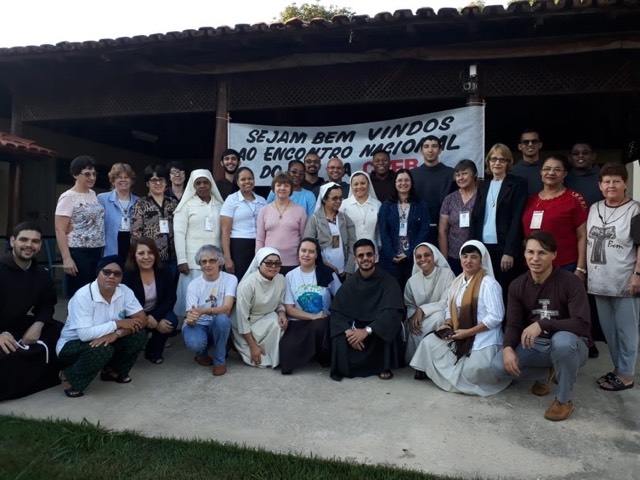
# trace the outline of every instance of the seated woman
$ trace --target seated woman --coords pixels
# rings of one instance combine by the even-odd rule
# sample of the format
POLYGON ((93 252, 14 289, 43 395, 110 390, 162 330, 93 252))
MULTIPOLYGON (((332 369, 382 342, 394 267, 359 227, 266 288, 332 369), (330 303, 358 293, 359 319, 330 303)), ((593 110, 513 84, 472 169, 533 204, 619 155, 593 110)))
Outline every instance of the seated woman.
POLYGON ((282 333, 286 330, 288 322, 284 308, 285 278, 279 273, 282 263, 279 251, 270 247, 263 247, 258 251, 245 275, 238 285, 236 314, 233 324, 233 342, 242 359, 246 364, 261 367, 277 367, 280 361, 279 356, 279 344, 282 333))
POLYGON ((186 347, 194 352, 196 363, 203 366, 213 366, 212 373, 215 377, 226 374, 226 347, 231 327, 231 322, 229 316, 233 307, 238 282, 235 276, 221 271, 221 267, 224 263, 224 255, 219 247, 212 245, 204 245, 196 252, 195 261, 202 271, 202 275, 191 281, 187 288, 186 299, 187 311, 182 331, 183 336, 186 347), (208 355, 209 348, 213 349, 213 358, 208 355))
POLYGON ((318 240, 306 236, 301 242, 298 251, 300 265, 286 275, 285 309, 289 320, 288 327, 280 341, 281 374, 291 374, 293 370, 306 364, 315 356, 323 367, 328 367, 330 363, 329 311, 332 298, 341 286, 338 276, 322 262, 318 240))
POLYGON ((434 335, 427 335, 420 344, 410 364, 414 369, 425 372, 434 383, 444 390, 464 394, 484 396, 495 394, 507 387, 510 380, 500 380, 495 377, 490 366, 493 356, 501 349, 503 340, 501 325, 504 314, 501 287, 494 278, 489 253, 481 242, 473 240, 464 243, 460 251, 460 256, 463 272, 454 281, 449 292, 445 314, 445 323, 437 329, 434 335))
POLYGON ((316 238, 321 246, 321 255, 325 264, 337 274, 342 282, 346 279, 347 274, 354 274, 355 268, 353 245, 357 239, 355 225, 349 216, 339 211, 342 203, 342 187, 338 184, 329 182, 321 186, 319 192, 314 215, 308 219, 304 233, 305 237, 316 238))
MULTIPOLYGON (((410 362, 420 343, 425 336, 444 323, 447 296, 455 276, 443 254, 432 244, 423 241, 413 251, 414 261, 413 274, 407 282, 404 293, 404 300, 407 310, 406 328, 409 333, 405 355, 406 363, 410 362)), ((425 379, 424 372, 416 371, 415 379, 425 379)))
POLYGON ((96 280, 80 288, 68 303, 68 317, 56 346, 56 352, 62 368, 61 376, 65 394, 70 398, 82 397, 85 390, 99 372, 102 381, 113 381, 117 383, 131 383, 129 373, 147 340, 146 323, 146 315, 131 289, 124 285, 120 285, 123 271, 118 255, 103 257, 98 263, 96 280))
POLYGON ((127 286, 133 291, 136 298, 143 307, 144 312, 147 316, 147 329, 152 333, 145 348, 145 358, 155 364, 163 364, 163 352, 167 340, 178 324, 177 316, 173 312, 174 305, 176 300, 176 292, 173 274, 169 268, 164 268, 160 258, 160 252, 153 239, 145 237, 134 240, 129 252, 122 283, 127 286))

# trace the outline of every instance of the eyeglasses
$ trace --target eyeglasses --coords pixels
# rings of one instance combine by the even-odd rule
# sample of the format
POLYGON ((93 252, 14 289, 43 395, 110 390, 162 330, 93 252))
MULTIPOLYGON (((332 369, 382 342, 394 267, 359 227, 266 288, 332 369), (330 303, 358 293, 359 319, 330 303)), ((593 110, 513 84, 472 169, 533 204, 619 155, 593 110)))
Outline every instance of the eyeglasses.
POLYGON ((163 178, 151 178, 150 180, 149 178, 149 183, 156 184, 162 184, 166 183, 166 180, 163 178))
POLYGON ((343 198, 340 196, 331 196, 333 197, 328 197, 328 200, 333 201, 342 201, 343 198))
POLYGON ((372 252, 368 252, 364 253, 361 253, 356 256, 359 259, 370 258, 374 257, 375 254, 372 252))
POLYGON ((304 162, 306 164, 319 164, 322 162, 318 159, 305 159, 304 162))
POLYGON ((119 270, 115 270, 107 269, 106 268, 101 270, 101 272, 105 277, 109 277, 112 276, 115 278, 119 278, 123 276, 123 272, 119 270))
POLYGON ((93 171, 94 172, 82 172, 79 174, 83 176, 86 178, 96 178, 97 176, 97 172, 93 171))
POLYGON ((219 260, 216 258, 212 259, 204 259, 200 260, 200 264, 203 265, 209 264, 211 265, 219 263, 219 260))
POLYGON ((508 163, 510 159, 509 158, 499 157, 490 157, 489 160, 492 163, 508 163))
POLYGON ((170 172, 170 176, 174 177, 178 176, 182 176, 185 175, 185 172, 181 170, 171 170, 170 172))
POLYGON ((535 145, 540 143, 540 140, 538 139, 525 139, 520 141, 520 143, 524 145, 529 145, 527 144, 535 145))
POLYGON ((553 174, 561 173, 565 171, 563 168, 553 167, 544 167, 540 170, 544 173, 555 173, 553 174))
POLYGON ((264 261, 262 262, 266 267, 271 268, 279 268, 282 266, 282 262, 280 261, 264 261))

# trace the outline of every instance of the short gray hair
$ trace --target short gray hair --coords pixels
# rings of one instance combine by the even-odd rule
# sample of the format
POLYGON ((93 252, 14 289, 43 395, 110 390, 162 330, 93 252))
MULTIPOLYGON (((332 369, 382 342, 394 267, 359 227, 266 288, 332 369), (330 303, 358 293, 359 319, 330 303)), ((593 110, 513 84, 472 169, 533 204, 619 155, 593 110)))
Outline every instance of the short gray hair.
POLYGON ((198 250, 195 255, 195 260, 196 264, 200 264, 201 258, 204 253, 209 253, 213 254, 217 257, 219 266, 224 265, 224 255, 222 251, 219 247, 209 244, 201 246, 198 250))

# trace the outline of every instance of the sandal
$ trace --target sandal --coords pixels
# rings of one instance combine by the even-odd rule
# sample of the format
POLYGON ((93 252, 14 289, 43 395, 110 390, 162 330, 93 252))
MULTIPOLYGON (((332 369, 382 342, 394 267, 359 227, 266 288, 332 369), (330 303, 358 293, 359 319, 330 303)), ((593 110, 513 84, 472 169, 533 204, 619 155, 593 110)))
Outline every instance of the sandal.
POLYGON ((121 384, 126 384, 131 382, 132 378, 128 376, 125 376, 117 374, 113 371, 109 372, 101 372, 100 377, 101 381, 112 381, 121 384))
POLYGON ((426 380, 428 379, 428 375, 423 371, 416 370, 414 375, 414 379, 417 380, 426 380))
POLYGON ((163 363, 164 361, 163 357, 154 357, 146 355, 145 354, 145 358, 152 363, 158 365, 163 363))
POLYGON ((390 370, 386 370, 382 372, 377 376, 382 380, 389 380, 393 378, 393 372, 390 370))
POLYGON ((612 378, 617 378, 615 373, 613 372, 609 372, 604 375, 600 377, 596 380, 598 385, 602 385, 609 382, 609 380, 614 379, 612 378))
POLYGON ((73 388, 69 382, 64 375, 63 371, 59 371, 59 376, 65 395, 69 398, 78 398, 84 396, 84 393, 73 388))
POLYGON ((609 391, 620 391, 633 388, 634 386, 634 381, 629 384, 625 384, 618 378, 614 376, 614 378, 610 378, 607 382, 599 385, 601 389, 609 391))

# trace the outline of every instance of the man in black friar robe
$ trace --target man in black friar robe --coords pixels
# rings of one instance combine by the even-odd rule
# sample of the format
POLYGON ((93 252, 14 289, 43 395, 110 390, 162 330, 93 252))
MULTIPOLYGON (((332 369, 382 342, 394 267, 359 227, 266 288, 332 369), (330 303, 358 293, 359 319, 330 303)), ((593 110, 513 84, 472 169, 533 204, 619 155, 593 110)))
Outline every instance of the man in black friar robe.
POLYGON ((42 246, 42 237, 40 228, 37 224, 26 222, 16 226, 10 239, 12 250, 10 254, 0 258, 0 400, 19 398, 50 387, 59 383, 58 374, 59 370, 55 349, 63 324, 53 319, 54 309, 57 299, 53 282, 49 274, 42 268, 38 266, 35 259, 42 246))
POLYGON ((395 278, 383 270, 376 267, 375 245, 368 239, 360 239, 354 245, 354 252, 358 270, 338 291, 332 303, 330 320, 332 343, 331 378, 338 381, 345 377, 362 377, 377 375, 386 381, 394 376, 390 368, 397 366, 398 354, 398 345, 397 340, 404 314, 403 294, 395 278))

